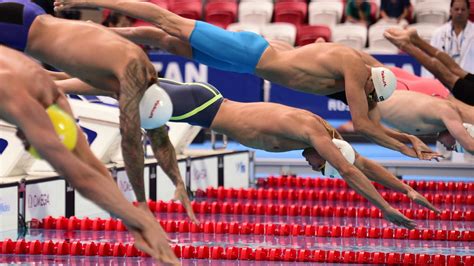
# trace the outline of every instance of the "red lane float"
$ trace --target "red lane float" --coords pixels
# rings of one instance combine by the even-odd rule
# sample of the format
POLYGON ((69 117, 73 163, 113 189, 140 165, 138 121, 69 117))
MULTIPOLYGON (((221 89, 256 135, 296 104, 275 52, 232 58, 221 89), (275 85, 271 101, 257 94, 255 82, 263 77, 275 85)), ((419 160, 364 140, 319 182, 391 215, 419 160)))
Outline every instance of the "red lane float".
MULTIPOLYGON (((437 229, 439 230, 427 229, 414 229, 410 230, 403 228, 370 228, 362 226, 357 227, 333 225, 333 226, 322 225, 318 226, 314 225, 284 224, 237 222, 215 222, 207 221, 198 225, 186 220, 160 220, 160 224, 167 233, 195 233, 218 234, 251 235, 304 236, 331 237, 346 237, 396 239, 425 240, 454 241, 474 241, 474 231, 464 230, 465 231, 437 229)), ((55 218, 49 216, 44 218, 39 222, 35 222, 35 228, 67 230, 122 231, 126 230, 121 221, 109 218, 105 220, 98 218, 91 219, 87 218, 81 219, 74 217, 67 218, 63 217, 55 218), (85 228, 81 227, 87 220, 92 226, 85 228), (70 227, 70 220, 75 221, 75 227, 70 227)))
MULTIPOLYGON (((274 175, 267 178, 257 178, 257 187, 285 187, 308 188, 328 188, 339 189, 348 188, 348 185, 341 179, 319 178, 305 177, 283 176, 275 177, 274 175)), ((458 192, 474 192, 474 182, 454 182, 432 181, 417 181, 412 180, 403 182, 417 190, 424 191, 436 191, 441 192, 445 191, 458 192)), ((373 185, 378 189, 384 189, 386 188, 374 182, 373 185)))
MULTIPOLYGON (((337 201, 360 202, 369 202, 354 191, 349 189, 345 190, 337 189, 311 190, 279 188, 260 188, 256 189, 252 188, 246 189, 241 188, 239 189, 219 187, 217 188, 210 187, 203 191, 199 191, 195 194, 199 197, 206 197, 210 199, 216 199, 221 200, 230 199, 253 200, 265 201, 266 200, 271 200, 308 201, 337 201)), ((464 205, 474 205, 474 194, 453 194, 450 192, 442 194, 431 192, 433 193, 424 193, 424 196, 431 202, 435 204, 464 205)), ((383 198, 389 202, 394 203, 410 203, 411 201, 406 195, 396 192, 381 191, 380 193, 383 198)))
MULTIPOLYGON (((187 259, 238 260, 257 261, 317 262, 340 263, 382 264, 395 265, 403 264, 408 265, 467 265, 472 266, 474 262, 474 256, 442 255, 438 254, 432 255, 425 254, 369 252, 365 251, 314 250, 286 248, 268 248, 260 247, 256 248, 227 246, 228 247, 212 246, 170 245, 178 258, 187 259)), ((0 254, 54 255, 85 256, 116 257, 148 257, 148 255, 136 249, 134 245, 130 243, 111 243, 105 242, 97 243, 93 242, 79 241, 70 242, 64 241, 49 241, 43 242, 37 241, 27 241, 23 240, 15 241, 8 239, 0 242, 0 254)))

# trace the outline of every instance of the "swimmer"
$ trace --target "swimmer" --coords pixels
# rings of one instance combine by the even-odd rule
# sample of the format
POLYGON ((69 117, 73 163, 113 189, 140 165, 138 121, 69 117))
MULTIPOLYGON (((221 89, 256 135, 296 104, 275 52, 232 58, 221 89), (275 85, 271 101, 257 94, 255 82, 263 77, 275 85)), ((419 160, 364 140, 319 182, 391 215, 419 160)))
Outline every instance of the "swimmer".
MULTIPOLYGON (((452 150, 456 140, 467 151, 471 153, 474 151, 474 139, 469 133, 464 124, 474 124, 474 107, 460 101, 455 98, 451 93, 439 80, 435 79, 419 77, 396 67, 389 67, 397 78, 397 87, 394 93, 388 100, 378 103, 378 110, 375 114, 374 118, 379 120, 396 129, 406 133, 415 135, 432 134, 438 134, 438 140, 447 148, 452 150)), ((369 54, 363 52, 359 52, 365 63, 374 67, 379 67, 384 65, 369 54)), ((347 123, 337 129, 341 132, 353 132, 352 123, 347 123)))
POLYGON ((457 105, 448 100, 438 97, 430 96, 419 92, 404 90, 397 90, 391 98, 379 105, 381 120, 388 125, 399 130, 407 133, 416 135, 427 134, 438 134, 438 139, 444 146, 450 150, 454 150, 454 143, 456 139, 464 149, 469 152, 474 154, 474 139, 469 133, 467 129, 464 125, 465 123, 474 124, 474 107, 465 104, 461 102, 457 105), (463 109, 459 108, 458 105, 464 105, 463 109))
MULTIPOLYGON (((18 127, 19 133, 27 146, 32 145, 36 149, 40 156, 50 163, 58 173, 62 176, 82 195, 97 204, 105 210, 114 214, 122 220, 134 237, 136 247, 157 259, 167 261, 173 261, 165 251, 169 247, 165 233, 155 219, 142 210, 135 207, 125 199, 106 167, 93 155, 83 134, 77 134, 77 143, 71 153, 61 142, 45 110, 52 105, 56 105, 73 118, 71 109, 65 96, 55 85, 53 81, 41 67, 23 54, 0 45, 0 98, 0 118, 18 127)), ((81 132, 79 128, 74 124, 74 130, 81 132)))
MULTIPOLYGON (((136 147, 141 147, 141 135, 139 109, 139 103, 142 96, 149 87, 156 82, 156 71, 146 55, 141 48, 129 41, 111 32, 103 26, 91 23, 61 19, 45 14, 44 10, 34 3, 26 0, 0 0, 0 12, 11 15, 7 21, 0 21, 0 41, 5 45, 24 52, 38 60, 53 66, 69 74, 55 77, 55 78, 76 77, 94 86, 118 95, 120 114, 120 127, 122 136, 121 145, 127 174, 139 203, 138 207, 148 211, 146 200, 145 191, 137 189, 143 187, 144 151, 136 147)), ((185 190, 182 186, 176 188, 176 192, 179 196, 188 212, 193 213, 185 190)))
MULTIPOLYGON (((0 42, 9 47, 22 51, 40 61, 53 66, 92 85, 114 93, 118 95, 120 112, 120 128, 122 136, 121 145, 127 174, 134 189, 137 199, 140 203, 139 207, 149 212, 144 191, 137 190, 143 186, 144 162, 144 152, 141 148, 141 135, 139 109, 139 103, 147 88, 156 82, 156 71, 144 52, 138 46, 106 29, 105 27, 91 23, 61 19, 45 14, 44 10, 33 2, 26 0, 0 0, 0 13, 9 15, 8 19, 0 21, 0 42)), ((156 256, 162 256, 165 262, 178 263, 176 258, 170 247, 166 244, 156 256)))
MULTIPOLYGON (((449 150, 453 150, 456 140, 467 152, 474 153, 474 139, 469 133, 464 124, 472 124, 474 120, 474 107, 458 102, 464 105, 462 109, 456 104, 446 99, 410 90, 399 90, 397 89, 389 100, 385 101, 379 105, 381 121, 389 126, 406 133, 417 135, 434 134, 438 134, 438 141, 444 145, 449 150)), ((347 123, 338 128, 338 132, 353 132, 351 123, 347 123)), ((426 90, 432 92, 435 90, 426 90)))
POLYGON ((387 29, 384 34, 387 39, 402 50, 415 58, 449 89, 455 98, 469 105, 474 105, 474 75, 465 71, 446 53, 432 46, 421 38, 420 37, 415 29, 409 29, 405 30, 397 29, 387 29))
MULTIPOLYGON (((165 79, 160 79, 160 85, 169 95, 173 104, 173 114, 170 121, 175 122, 184 122, 199 126, 205 127, 226 135, 248 147, 274 152, 282 152, 292 150, 304 150, 303 155, 315 171, 324 171, 326 175, 340 175, 354 190, 380 209, 387 220, 399 225, 409 228, 415 228, 415 223, 390 206, 380 195, 369 181, 369 179, 394 190, 405 194, 414 201, 436 212, 440 212, 421 195, 410 187, 399 180, 384 168, 375 162, 365 158, 355 152, 349 144, 322 118, 310 112, 278 104, 261 102, 253 103, 242 103, 225 99, 216 88, 206 83, 181 83, 165 79)), ((87 92, 86 84, 80 85, 76 79, 76 84, 69 83, 72 89, 64 88, 65 83, 59 86, 65 91, 77 93, 77 88, 82 88, 81 93, 87 92)), ((167 130, 162 128, 163 138, 167 138, 167 130)), ((176 160, 172 162, 177 165, 176 160)))
MULTIPOLYGON (((356 130, 379 145, 398 151, 408 156, 428 160, 441 156, 432 151, 417 138, 413 136, 409 138, 394 131, 383 127, 371 118, 373 111, 377 109, 377 102, 388 99, 395 89, 396 79, 388 68, 372 68, 366 65, 356 51, 343 45, 330 43, 316 43, 288 51, 283 51, 275 48, 259 35, 248 32, 232 33, 201 21, 190 20, 179 16, 157 6, 146 2, 102 0, 59 0, 54 3, 57 10, 75 6, 87 6, 108 8, 136 18, 150 22, 163 30, 148 28, 146 32, 130 31, 136 35, 128 37, 134 41, 152 44, 179 55, 194 59, 198 62, 223 70, 245 73, 255 74, 267 80, 301 91, 345 100, 349 105, 356 130), (412 147, 405 144, 408 140, 412 147)), ((114 32, 120 33, 120 29, 114 32)))

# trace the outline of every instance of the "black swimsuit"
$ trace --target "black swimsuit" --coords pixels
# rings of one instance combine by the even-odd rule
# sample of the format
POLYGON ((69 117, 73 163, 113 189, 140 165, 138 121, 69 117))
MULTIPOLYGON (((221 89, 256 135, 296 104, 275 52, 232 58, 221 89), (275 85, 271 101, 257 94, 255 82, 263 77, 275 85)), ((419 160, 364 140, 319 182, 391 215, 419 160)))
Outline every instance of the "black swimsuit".
POLYGON ((192 83, 182 83, 166 79, 159 79, 159 86, 163 88, 169 95, 173 104, 173 113, 170 122, 186 122, 190 124, 209 128, 219 109, 224 99, 220 92, 216 88, 209 84, 200 82, 192 83))

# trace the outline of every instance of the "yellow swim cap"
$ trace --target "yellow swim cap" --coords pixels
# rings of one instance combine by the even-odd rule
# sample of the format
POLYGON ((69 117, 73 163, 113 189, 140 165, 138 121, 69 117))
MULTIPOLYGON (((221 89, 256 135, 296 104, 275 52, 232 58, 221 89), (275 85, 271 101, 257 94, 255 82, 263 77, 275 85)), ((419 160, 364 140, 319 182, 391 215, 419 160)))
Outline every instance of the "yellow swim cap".
MULTIPOLYGON (((67 149, 72 151, 75 147, 77 142, 77 129, 76 124, 73 118, 59 107, 53 104, 46 109, 46 111, 53 125, 55 130, 61 141, 66 147, 67 149)), ((41 158, 36 149, 31 146, 28 150, 32 156, 39 159, 41 158)))

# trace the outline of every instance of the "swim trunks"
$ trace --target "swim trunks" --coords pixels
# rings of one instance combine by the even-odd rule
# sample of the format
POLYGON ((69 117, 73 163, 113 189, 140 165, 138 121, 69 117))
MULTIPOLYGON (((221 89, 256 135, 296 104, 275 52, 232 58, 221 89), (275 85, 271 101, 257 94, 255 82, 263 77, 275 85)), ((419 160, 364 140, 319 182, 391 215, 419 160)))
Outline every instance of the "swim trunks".
POLYGON ((209 128, 211 125, 224 99, 220 92, 216 88, 209 84, 200 82, 192 83, 182 83, 166 79, 159 79, 159 86, 167 92, 173 103, 173 113, 170 122, 186 122, 190 124, 209 128))
POLYGON ((45 11, 39 6, 28 0, 0 0, 0 44, 23 52, 25 50, 27 43, 29 30, 36 17, 45 13, 45 11))

